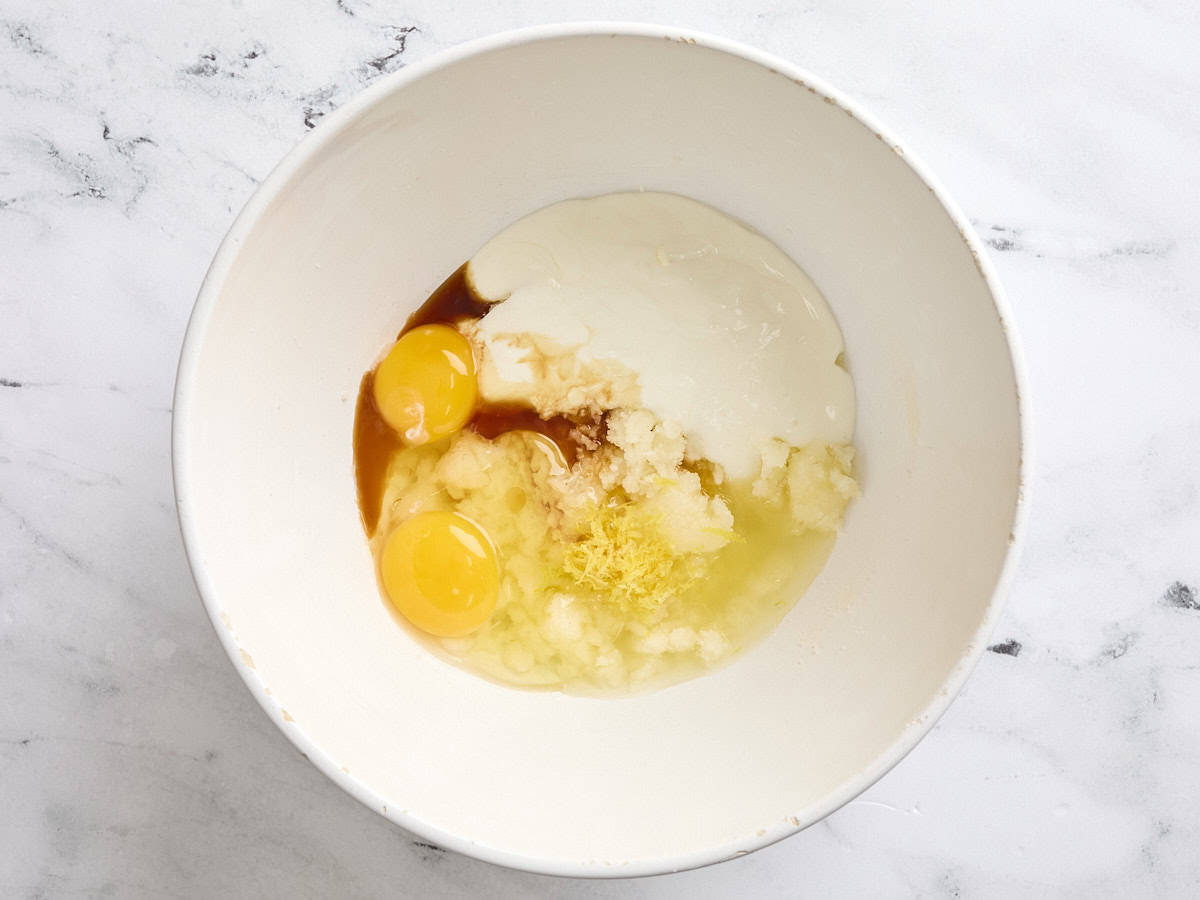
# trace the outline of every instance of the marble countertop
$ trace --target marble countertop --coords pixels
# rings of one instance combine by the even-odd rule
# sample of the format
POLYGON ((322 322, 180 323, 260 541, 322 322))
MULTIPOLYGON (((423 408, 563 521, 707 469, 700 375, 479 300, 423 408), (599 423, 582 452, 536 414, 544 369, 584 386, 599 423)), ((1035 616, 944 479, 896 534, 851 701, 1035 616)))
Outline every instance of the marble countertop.
POLYGON ((1198 7, 1185 2, 933 4, 765 0, 732 17, 727 3, 524 1, 502 4, 367 0, 197 0, 191 3, 0 0, 0 811, 0 894, 9 897, 449 896, 454 897, 1196 896, 1200 884, 1200 358, 1200 67, 1198 7), (1037 451, 1028 542, 995 644, 950 712, 907 759, 864 796, 809 830, 759 853, 709 869, 652 879, 599 883, 559 880, 503 870, 421 843, 352 800, 310 766, 259 710, 220 649, 189 576, 173 511, 169 450, 170 403, 178 348, 203 271, 234 215, 275 162, 328 112, 377 77, 469 38, 528 23, 602 17, 657 21, 724 34, 792 59, 864 102, 936 171, 984 236, 1013 304, 1031 375, 1037 451))

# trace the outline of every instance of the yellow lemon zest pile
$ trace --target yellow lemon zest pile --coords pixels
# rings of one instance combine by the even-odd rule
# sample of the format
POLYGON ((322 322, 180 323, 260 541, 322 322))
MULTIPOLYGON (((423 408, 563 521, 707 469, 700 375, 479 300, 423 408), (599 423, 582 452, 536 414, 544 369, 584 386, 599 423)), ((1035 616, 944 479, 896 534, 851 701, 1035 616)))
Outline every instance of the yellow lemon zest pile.
POLYGON ((591 589, 617 607, 621 613, 637 616, 655 612, 694 583, 700 577, 694 562, 676 554, 661 534, 656 517, 649 515, 635 504, 624 504, 596 507, 590 517, 587 534, 564 549, 563 570, 575 583, 591 589))

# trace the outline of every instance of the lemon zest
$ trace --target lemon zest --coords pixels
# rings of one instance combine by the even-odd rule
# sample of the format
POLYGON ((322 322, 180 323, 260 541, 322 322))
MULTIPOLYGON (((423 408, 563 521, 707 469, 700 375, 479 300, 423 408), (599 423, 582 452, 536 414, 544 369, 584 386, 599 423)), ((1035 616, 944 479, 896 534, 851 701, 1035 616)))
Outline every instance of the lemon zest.
POLYGON ((658 528, 658 517, 650 515, 633 503, 595 507, 590 516, 586 534, 565 548, 562 571, 577 584, 589 588, 624 615, 640 618, 655 612, 698 580, 698 566, 681 565, 686 560, 673 552, 658 528))

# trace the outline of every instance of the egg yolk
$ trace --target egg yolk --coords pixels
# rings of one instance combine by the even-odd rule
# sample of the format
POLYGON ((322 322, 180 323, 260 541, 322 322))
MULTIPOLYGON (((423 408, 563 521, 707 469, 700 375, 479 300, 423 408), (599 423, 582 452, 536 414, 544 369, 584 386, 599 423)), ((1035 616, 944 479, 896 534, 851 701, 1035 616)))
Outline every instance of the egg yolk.
POLYGON ((392 604, 416 627, 435 636, 454 637, 466 635, 483 625, 491 615, 497 601, 500 573, 496 552, 486 534, 471 520, 461 514, 445 511, 433 511, 419 514, 401 523, 388 535, 380 559, 381 575, 385 591, 392 604))
POLYGON ((376 369, 373 385, 374 399, 382 417, 409 445, 420 445, 454 434, 466 424, 474 409, 477 390, 475 363, 469 343, 456 329, 444 325, 425 325, 403 334, 376 369))

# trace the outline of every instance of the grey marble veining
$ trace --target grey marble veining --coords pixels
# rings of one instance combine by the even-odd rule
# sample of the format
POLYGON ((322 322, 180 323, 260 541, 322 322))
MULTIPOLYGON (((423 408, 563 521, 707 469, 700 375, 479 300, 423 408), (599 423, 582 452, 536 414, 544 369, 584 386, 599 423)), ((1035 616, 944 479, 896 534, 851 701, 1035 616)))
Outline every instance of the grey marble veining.
POLYGON ((733 16, 718 2, 469 4, 367 0, 207 0, 188 4, 0 1, 0 895, 18 897, 448 896, 452 897, 1193 896, 1200 892, 1200 392, 1199 13, 1187 2, 924 4, 765 1, 733 16), (357 804, 312 769, 259 711, 223 656, 191 584, 174 519, 169 464, 170 407, 175 361, 195 290, 226 227, 271 166, 327 113, 379 76, 468 38, 527 23, 601 16, 666 22, 724 34, 791 58, 865 102, 931 166, 975 223, 1010 293, 1032 381, 1035 447, 1029 539, 1006 613, 973 680, 931 735, 879 785, 819 825, 757 854, 700 872, 620 883, 571 882, 509 872, 425 845, 357 804))

